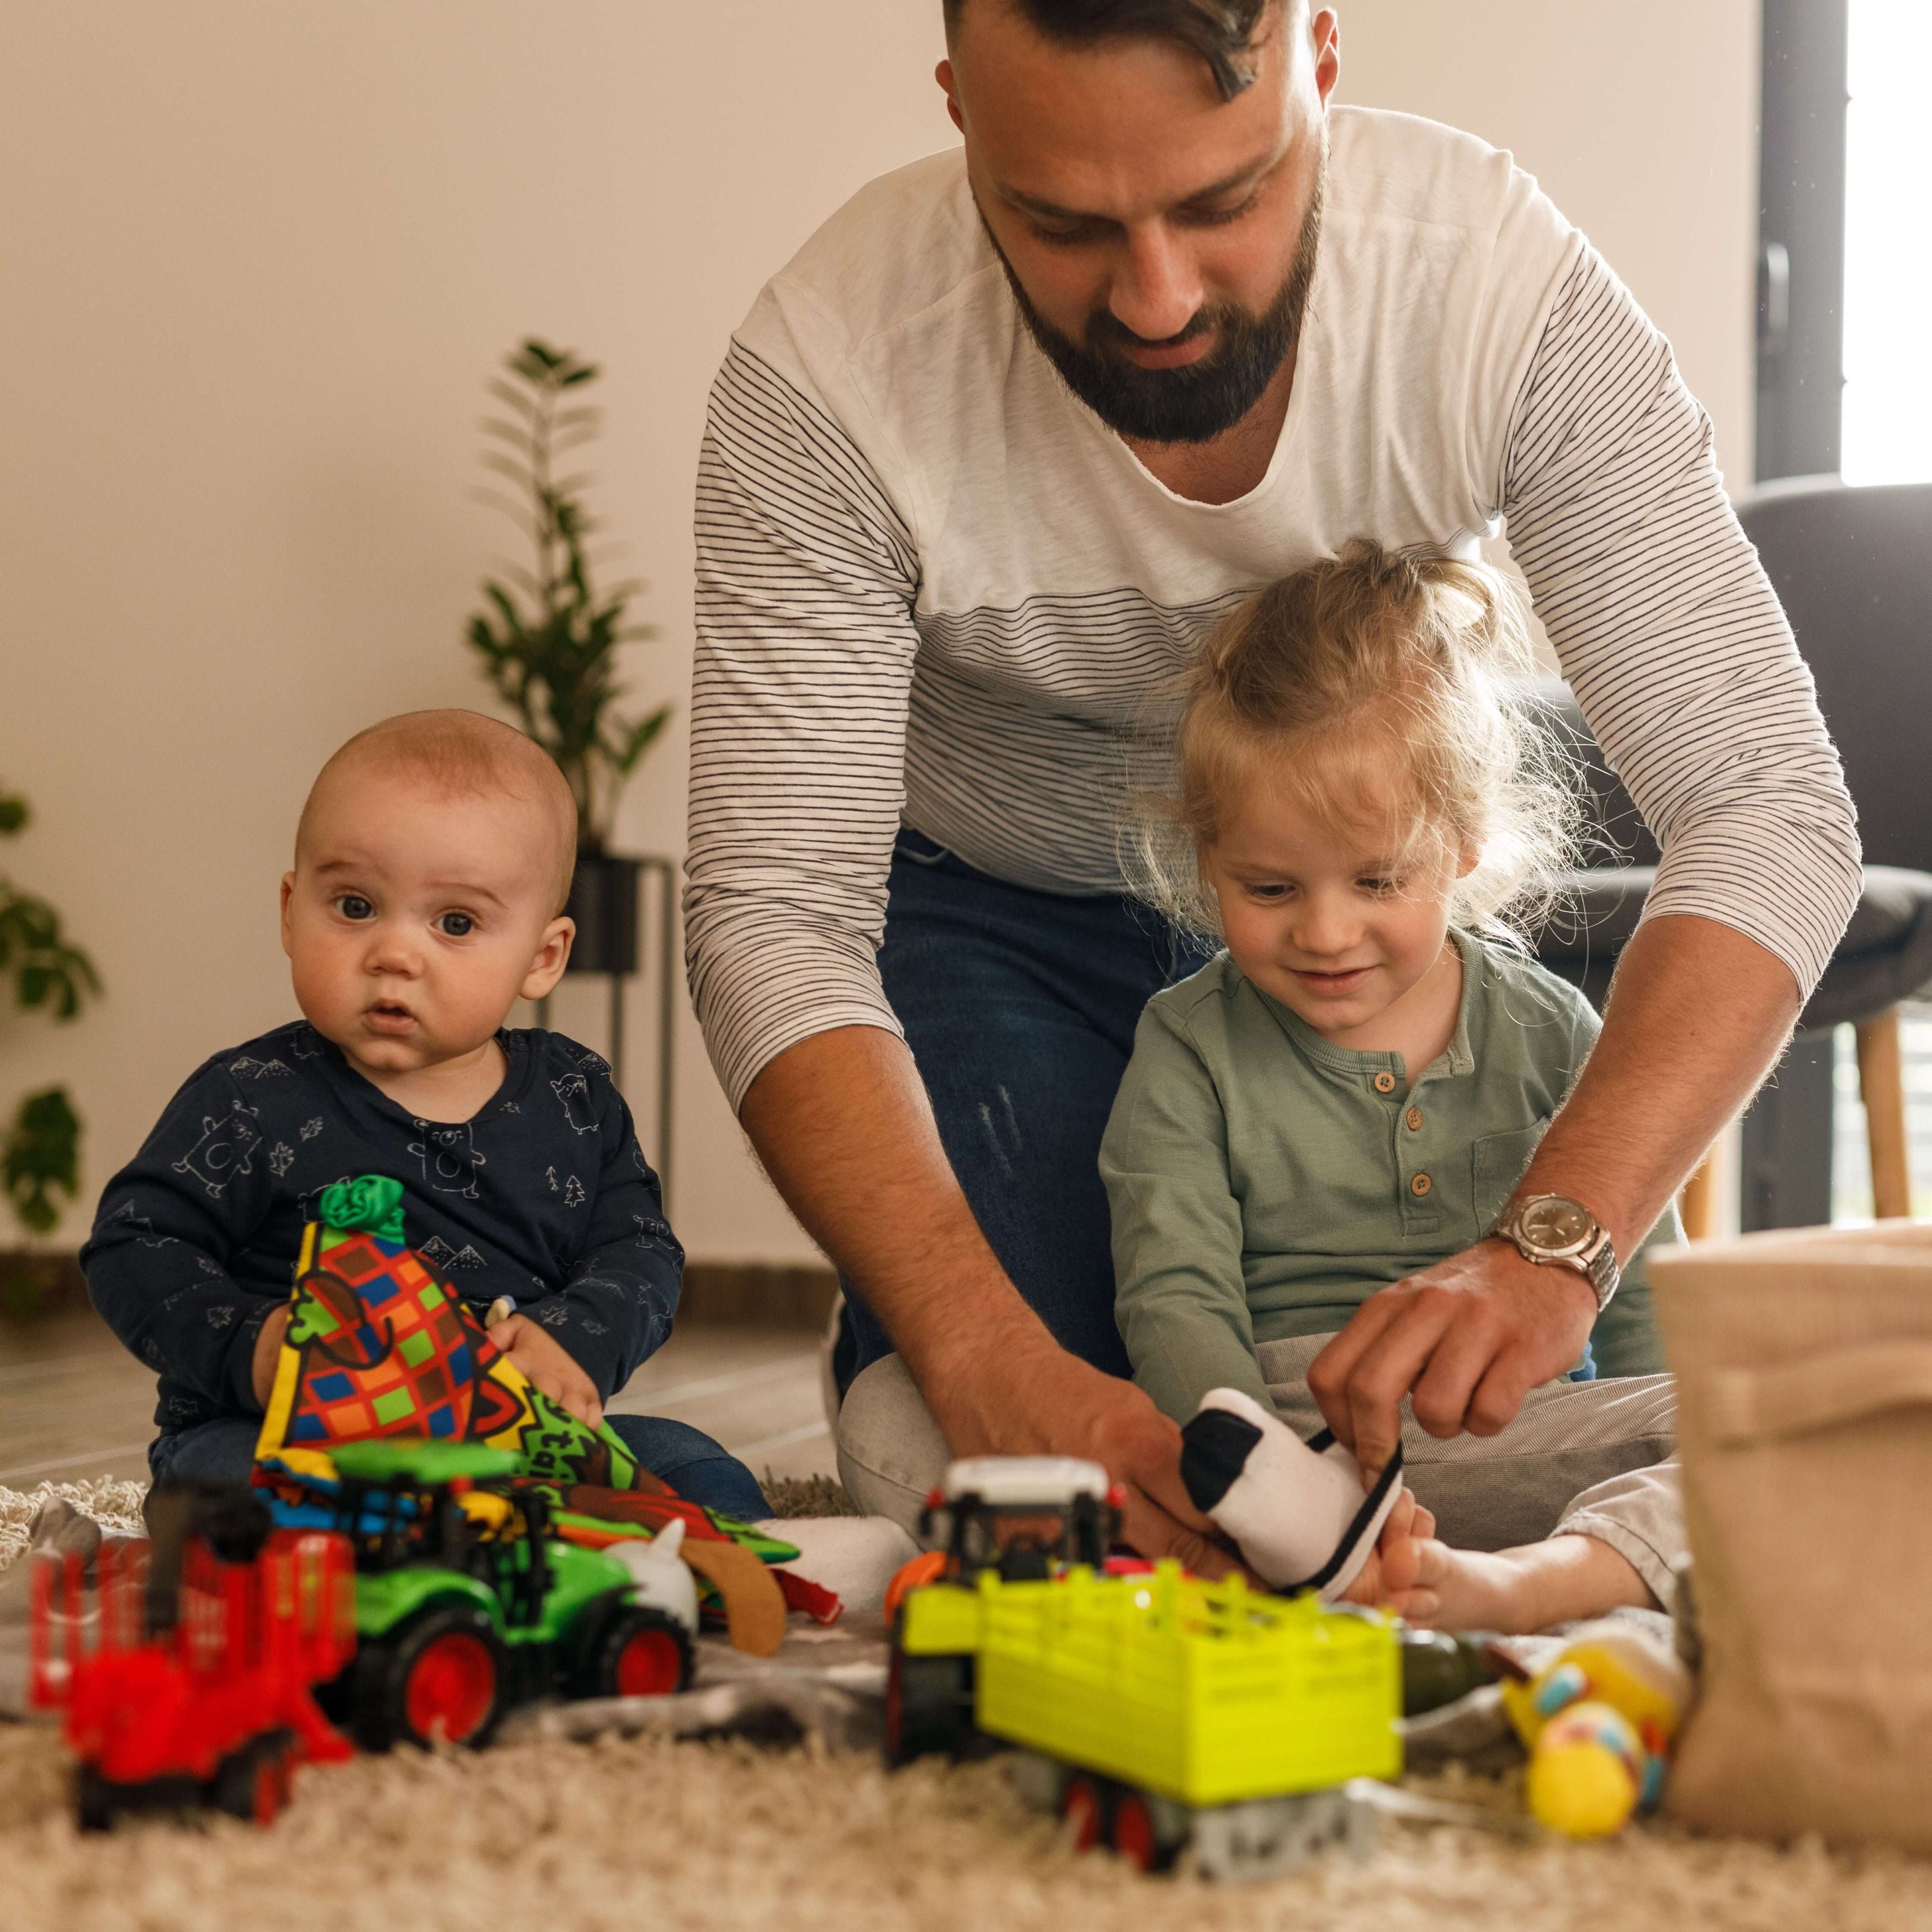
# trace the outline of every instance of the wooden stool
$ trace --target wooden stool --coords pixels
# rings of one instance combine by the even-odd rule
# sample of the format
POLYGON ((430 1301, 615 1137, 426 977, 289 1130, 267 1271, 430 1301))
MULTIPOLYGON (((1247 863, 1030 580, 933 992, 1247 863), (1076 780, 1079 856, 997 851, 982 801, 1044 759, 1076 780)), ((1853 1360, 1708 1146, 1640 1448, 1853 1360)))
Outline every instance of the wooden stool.
MULTIPOLYGON (((1895 1006, 1855 1027, 1862 1096, 1865 1107, 1875 1217, 1879 1219, 1908 1218, 1911 1212, 1910 1165, 1899 1009, 1895 1006)), ((1684 1186, 1679 1207, 1688 1240, 1695 1241, 1710 1238, 1714 1224, 1713 1152, 1708 1153, 1684 1186)))

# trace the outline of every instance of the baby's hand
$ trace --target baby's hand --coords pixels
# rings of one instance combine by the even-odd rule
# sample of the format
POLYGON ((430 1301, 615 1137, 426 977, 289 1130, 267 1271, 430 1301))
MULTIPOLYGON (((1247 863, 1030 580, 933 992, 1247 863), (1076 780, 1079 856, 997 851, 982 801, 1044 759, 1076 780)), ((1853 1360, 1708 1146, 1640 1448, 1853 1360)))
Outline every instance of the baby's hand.
POLYGON ((254 1394, 258 1406, 265 1412, 274 1388, 279 1354, 291 1316, 291 1306, 284 1303, 272 1310, 263 1322, 254 1348, 251 1370, 254 1394))
POLYGON ((488 1328, 489 1340, 535 1386, 587 1426, 595 1429, 602 1420, 602 1405, 596 1387, 579 1364, 544 1328, 520 1316, 512 1314, 488 1328))

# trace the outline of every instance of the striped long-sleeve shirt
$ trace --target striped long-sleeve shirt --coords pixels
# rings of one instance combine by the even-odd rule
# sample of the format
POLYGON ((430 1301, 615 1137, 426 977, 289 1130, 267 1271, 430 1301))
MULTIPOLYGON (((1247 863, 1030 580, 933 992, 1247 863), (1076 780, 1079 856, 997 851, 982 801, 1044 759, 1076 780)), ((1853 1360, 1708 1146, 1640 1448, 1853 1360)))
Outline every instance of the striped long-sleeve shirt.
POLYGON ((1507 156, 1454 130, 1395 114, 1335 110, 1324 228, 1286 424, 1264 480, 1232 503, 1204 505, 1170 492, 1060 382, 1028 334, 973 207, 958 152, 937 154, 865 188, 769 284, 735 337, 712 394, 697 493, 698 628, 686 915, 690 982, 716 1065, 734 1106, 770 1058, 812 1034, 854 1023, 897 1030, 877 973, 892 841, 909 824, 978 868, 1013 882, 1072 895, 1121 890, 1118 836, 1132 739, 1208 626, 1243 595, 1359 537, 1465 549, 1503 526, 1592 728, 1659 838, 1664 857, 1646 914, 1696 913, 1744 932, 1782 958, 1808 990, 1827 963, 1860 886, 1854 815, 1790 629, 1723 492, 1707 418, 1678 378, 1669 346, 1597 254, 1507 156))

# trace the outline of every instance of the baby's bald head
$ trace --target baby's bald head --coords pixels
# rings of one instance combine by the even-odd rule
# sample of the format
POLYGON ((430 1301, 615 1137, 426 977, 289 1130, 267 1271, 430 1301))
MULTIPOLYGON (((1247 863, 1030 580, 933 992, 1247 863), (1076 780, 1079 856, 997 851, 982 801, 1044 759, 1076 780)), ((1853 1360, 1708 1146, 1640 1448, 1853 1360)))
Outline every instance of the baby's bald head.
POLYGON ((298 870, 311 847, 317 822, 329 802, 371 777, 416 778, 443 796, 514 800, 529 825, 530 856, 544 880, 549 915, 561 911, 568 892, 577 849, 577 813, 570 789, 553 760, 530 739, 508 724, 474 712, 450 708, 401 714, 368 728, 347 741, 325 764, 312 786, 298 826, 295 854, 298 870))

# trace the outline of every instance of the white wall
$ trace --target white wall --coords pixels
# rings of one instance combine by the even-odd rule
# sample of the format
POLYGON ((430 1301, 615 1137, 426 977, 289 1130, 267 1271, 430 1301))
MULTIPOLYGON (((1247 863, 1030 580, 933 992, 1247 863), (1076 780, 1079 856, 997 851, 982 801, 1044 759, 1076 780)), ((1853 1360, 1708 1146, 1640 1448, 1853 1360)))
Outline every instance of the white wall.
POLYGON ((1355 0, 1341 5, 1343 98, 1450 122, 1509 150, 1593 242, 1672 340, 1686 380, 1713 416, 1718 458, 1735 489, 1751 476, 1760 0, 1355 0))
MULTIPOLYGON (((0 1109, 28 1084, 67 1079, 88 1121, 86 1204, 198 1059, 292 1012, 272 909, 299 802, 316 766, 352 730, 392 710, 483 699, 458 638, 478 576, 512 538, 469 500, 483 377, 522 332, 539 332, 608 362, 600 505, 651 589, 642 608, 663 634, 632 655, 638 699, 686 698, 691 639, 689 494, 705 392, 728 334, 766 274, 861 181, 952 138, 929 70, 940 50, 938 0, 171 0, 161 7, 6 0, 0 39, 0 778, 32 796, 40 822, 0 863, 60 903, 106 974, 108 999, 74 1029, 0 1018, 0 1109)), ((1755 51, 1750 1, 1361 0, 1344 10, 1345 95, 1455 120, 1514 149, 1594 236, 1676 340, 1734 467, 1746 464, 1755 51)), ((746 1156, 684 1015, 676 1220, 695 1257, 800 1260, 812 1252, 746 1156)), ((682 716, 628 800, 621 842, 643 850, 682 844, 682 716)), ((595 994, 560 1001, 558 1022, 596 1042, 602 1022, 595 994)), ((632 1090, 649 1111, 644 1001, 634 1009, 632 1090)))

